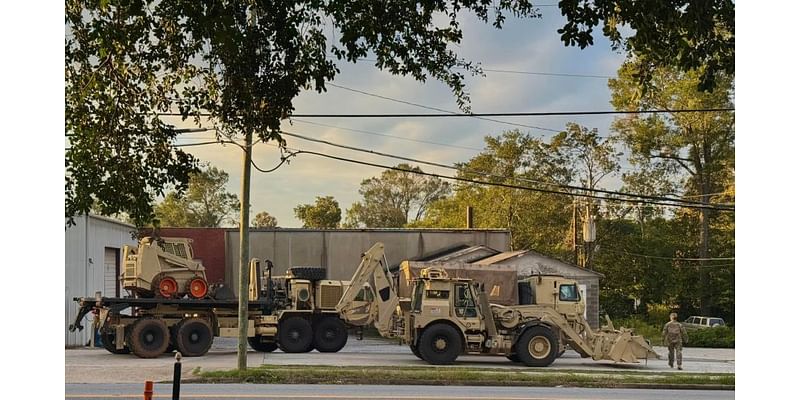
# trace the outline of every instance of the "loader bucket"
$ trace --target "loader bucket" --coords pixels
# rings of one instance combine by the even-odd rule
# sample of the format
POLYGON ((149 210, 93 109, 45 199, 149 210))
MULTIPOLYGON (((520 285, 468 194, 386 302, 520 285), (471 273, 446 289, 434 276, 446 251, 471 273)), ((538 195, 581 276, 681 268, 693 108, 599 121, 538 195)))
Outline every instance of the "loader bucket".
POLYGON ((617 362, 638 363, 638 359, 659 358, 659 356, 642 336, 634 335, 631 329, 621 328, 616 338, 612 339, 613 343, 607 354, 603 354, 601 358, 609 359, 617 362))

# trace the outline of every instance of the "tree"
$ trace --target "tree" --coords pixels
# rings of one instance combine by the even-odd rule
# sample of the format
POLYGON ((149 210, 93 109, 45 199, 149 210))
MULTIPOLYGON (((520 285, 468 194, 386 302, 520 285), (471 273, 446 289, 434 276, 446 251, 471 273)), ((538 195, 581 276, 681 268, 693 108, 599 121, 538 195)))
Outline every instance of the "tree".
POLYGON ((304 89, 325 90, 325 82, 333 80, 339 70, 330 55, 350 63, 370 56, 377 68, 425 82, 430 76, 447 84, 460 107, 468 112, 469 95, 464 86, 464 73, 479 73, 479 69, 451 50, 463 39, 458 14, 467 11, 500 29, 507 13, 521 18, 540 16, 528 0, 491 2, 485 1, 418 2, 414 1, 375 2, 370 0, 290 1, 113 1, 66 0, 65 78, 65 128, 71 144, 66 152, 65 214, 69 217, 88 212, 95 199, 107 213, 127 212, 138 224, 152 220, 152 201, 173 186, 179 193, 185 190, 197 163, 191 155, 171 146, 178 132, 160 114, 172 112, 214 128, 219 136, 256 135, 260 141, 282 140, 279 133, 281 121, 292 116, 294 98, 304 89))
POLYGON ((450 184, 436 177, 421 175, 422 169, 402 163, 393 169, 389 169, 381 173, 380 177, 373 177, 362 181, 359 192, 362 197, 362 201, 354 203, 347 212, 347 226, 354 227, 363 226, 372 228, 377 227, 391 228, 402 227, 411 222, 420 220, 431 203, 446 196, 450 190, 450 184))
POLYGON ((252 222, 252 226, 256 228, 273 228, 277 227, 277 219, 265 211, 256 214, 252 222))
POLYGON ((229 179, 229 175, 224 171, 212 166, 206 168, 200 172, 191 174, 188 189, 184 195, 180 195, 176 192, 169 193, 162 202, 155 206, 155 214, 159 221, 160 226, 189 227, 219 227, 223 222, 236 220, 229 218, 235 213, 239 206, 239 201, 236 195, 226 191, 225 186, 229 179))
POLYGON ((302 204, 295 207, 294 210, 296 217, 302 221, 304 228, 336 228, 341 220, 341 210, 337 201, 331 196, 319 197, 318 195, 314 204, 302 204))
MULTIPOLYGON (((555 157, 560 157, 570 167, 577 182, 572 182, 582 187, 594 190, 602 180, 609 175, 619 171, 619 158, 622 154, 615 147, 611 140, 601 138, 596 128, 590 130, 575 123, 568 123, 565 131, 560 132, 552 138, 549 147, 555 153, 555 157)), ((573 223, 573 241, 576 248, 575 262, 577 262, 577 247, 578 215, 581 215, 580 221, 589 221, 593 224, 597 224, 596 201, 587 199, 583 201, 585 205, 585 212, 576 213, 573 223)), ((594 250, 594 242, 589 241, 584 243, 584 259, 583 266, 591 269, 594 250)), ((578 194, 590 194, 586 191, 578 194)))
MULTIPOLYGON (((471 183, 459 182, 455 188, 453 196, 433 203, 425 219, 415 226, 462 228, 464 224, 466 209, 470 205, 474 211, 474 226, 482 228, 503 228, 511 230, 512 248, 533 248, 546 253, 559 256, 568 255, 567 239, 570 223, 572 201, 568 196, 471 183)), ((487 135, 485 150, 465 163, 459 165, 458 176, 472 180, 528 186, 539 186, 551 184, 565 184, 570 182, 572 174, 564 158, 554 157, 547 143, 516 130, 507 131, 496 137, 487 135)))
POLYGON ((593 29, 603 22, 602 34, 610 39, 614 50, 623 49, 638 60, 636 67, 637 84, 658 84, 653 75, 656 68, 672 67, 682 72, 698 71, 696 88, 707 91, 715 87, 717 78, 721 73, 733 75, 735 70, 735 3, 731 0, 713 0, 703 1, 681 0, 652 0, 646 1, 624 0, 560 0, 559 6, 567 21, 558 31, 564 44, 584 48, 593 44, 593 29), (632 33, 625 38, 620 30, 624 25, 632 33))
MULTIPOLYGON (((733 173, 734 155, 734 112, 699 112, 695 113, 671 113, 655 115, 634 115, 615 120, 613 128, 631 151, 631 163, 652 167, 660 165, 681 171, 682 185, 685 189, 684 196, 690 196, 694 200, 709 206, 713 194, 724 190, 733 173)), ((636 65, 632 62, 627 62, 619 69, 618 78, 608 81, 612 94, 612 104, 619 110, 666 109, 671 110, 691 108, 704 109, 733 107, 733 77, 719 73, 716 77, 717 87, 713 92, 699 92, 696 85, 704 79, 701 71, 682 72, 675 68, 661 68, 654 71, 653 79, 660 84, 643 95, 636 88, 636 65)), ((699 211, 681 211, 685 214, 696 215, 698 229, 692 236, 697 237, 696 258, 708 258, 711 253, 711 220, 718 214, 707 208, 699 211)), ((714 306, 714 300, 711 288, 711 272, 709 268, 698 268, 701 313, 709 313, 714 306)))

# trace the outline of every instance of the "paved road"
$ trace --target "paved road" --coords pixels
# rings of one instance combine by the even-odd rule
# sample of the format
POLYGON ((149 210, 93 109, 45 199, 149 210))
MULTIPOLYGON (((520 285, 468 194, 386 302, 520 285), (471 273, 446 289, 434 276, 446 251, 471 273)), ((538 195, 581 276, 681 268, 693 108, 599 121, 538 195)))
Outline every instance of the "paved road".
MULTIPOLYGON (((735 392, 731 391, 661 390, 645 389, 610 389, 564 388, 503 387, 435 386, 342 385, 296 385, 216 384, 212 385, 190 384, 181 386, 181 399, 322 399, 387 400, 391 399, 406 400, 416 399, 429 400, 473 399, 478 400, 518 400, 525 399, 548 400, 554 399, 599 400, 607 399, 630 400, 636 399, 657 400, 691 399, 704 400, 734 399, 735 392)), ((66 384, 66 398, 71 399, 142 399, 143 384, 66 384)), ((155 384, 154 398, 170 398, 172 389, 170 384, 155 384)))
MULTIPOLYGON (((141 359, 131 355, 113 355, 102 349, 90 349, 82 348, 65 350, 65 383, 101 383, 105 382, 128 383, 139 383, 145 380, 160 381, 171 380, 174 360, 170 354, 154 359, 141 359)), ((430 366, 412 355, 409 348, 383 339, 366 338, 360 342, 351 337, 346 346, 339 353, 322 353, 314 352, 298 354, 288 354, 277 351, 273 353, 259 353, 252 351, 248 353, 248 366, 255 367, 263 364, 280 365, 388 366, 402 365, 411 366, 430 366)), ((638 371, 658 373, 678 372, 669 368, 665 360, 649 360, 647 364, 617 364, 606 361, 599 362, 581 358, 576 352, 568 351, 547 369, 577 369, 591 371, 638 371)), ((705 349, 685 348, 684 353, 684 372, 735 373, 734 351, 730 349, 705 349)), ((236 340, 227 338, 216 338, 210 352, 203 357, 183 358, 183 377, 192 377, 192 370, 197 367, 207 370, 234 369, 236 365, 236 340)), ((522 364, 512 363, 503 357, 489 356, 460 356, 454 366, 507 369, 527 369, 522 364)), ((664 355, 667 349, 656 348, 657 352, 664 355)))

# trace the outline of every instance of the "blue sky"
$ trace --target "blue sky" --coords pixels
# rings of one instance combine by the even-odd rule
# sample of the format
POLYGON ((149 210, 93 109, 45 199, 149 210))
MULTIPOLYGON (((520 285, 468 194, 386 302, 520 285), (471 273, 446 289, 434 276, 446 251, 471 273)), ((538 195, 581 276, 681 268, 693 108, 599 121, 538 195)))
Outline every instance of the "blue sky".
MULTIPOLYGON (((556 30, 563 25, 564 19, 556 7, 542 7, 542 19, 509 19, 502 30, 497 30, 469 15, 462 16, 464 37, 458 51, 464 57, 489 69, 614 76, 625 55, 612 51, 605 37, 595 37, 595 45, 583 50, 562 45, 556 30)), ((381 169, 350 164, 303 154, 272 173, 266 174, 253 170, 251 192, 252 213, 266 211, 275 216, 282 227, 298 227, 302 224, 294 217, 293 208, 298 204, 313 203, 315 196, 335 196, 343 212, 359 199, 358 190, 361 180, 381 174, 381 169)), ((486 72, 486 77, 468 77, 467 82, 473 112, 578 111, 611 109, 607 79, 543 76, 486 72)), ((406 119, 345 119, 341 118, 307 119, 297 118, 304 121, 403 137, 481 149, 485 135, 497 135, 514 126, 470 118, 406 119)), ((369 62, 354 64, 339 62, 340 73, 333 82, 338 85, 433 107, 457 111, 455 99, 446 85, 434 80, 421 83, 409 77, 400 77, 378 70, 369 62)), ((425 144, 313 125, 298 121, 291 125, 284 123, 283 130, 330 141, 445 164, 466 161, 479 152, 475 150, 425 144)), ((330 86, 326 93, 304 92, 295 101, 296 114, 329 113, 429 113, 433 111, 367 96, 330 86)), ((240 193, 241 153, 236 146, 211 145, 184 148, 200 159, 227 171, 231 177, 228 188, 233 193, 240 193)), ((608 135, 613 116, 503 118, 507 121, 553 129, 563 129, 567 122, 577 122, 591 128, 598 128, 601 135, 608 135)), ((394 166, 401 161, 336 148, 287 137, 287 146, 394 166)), ((253 160, 263 169, 274 167, 279 160, 278 148, 265 144, 254 146, 253 160)), ((213 135, 209 133, 182 134, 179 143, 202 142, 213 135)), ((533 135, 547 138, 555 133, 535 129, 519 128, 533 135)), ((604 184, 612 189, 619 186, 619 177, 609 177, 604 184)), ((452 171, 422 165, 423 170, 452 175, 452 171)), ((170 121, 182 127, 191 125, 170 121)))

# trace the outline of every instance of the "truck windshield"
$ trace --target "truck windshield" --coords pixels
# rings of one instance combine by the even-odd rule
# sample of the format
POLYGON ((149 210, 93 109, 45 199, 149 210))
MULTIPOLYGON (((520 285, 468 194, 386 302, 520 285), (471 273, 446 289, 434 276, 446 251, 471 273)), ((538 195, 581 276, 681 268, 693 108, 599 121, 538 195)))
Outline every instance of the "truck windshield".
POLYGON ((560 285, 559 294, 559 300, 564 301, 577 301, 580 299, 578 290, 576 284, 569 284, 567 285, 560 285))

